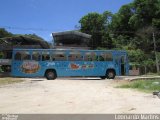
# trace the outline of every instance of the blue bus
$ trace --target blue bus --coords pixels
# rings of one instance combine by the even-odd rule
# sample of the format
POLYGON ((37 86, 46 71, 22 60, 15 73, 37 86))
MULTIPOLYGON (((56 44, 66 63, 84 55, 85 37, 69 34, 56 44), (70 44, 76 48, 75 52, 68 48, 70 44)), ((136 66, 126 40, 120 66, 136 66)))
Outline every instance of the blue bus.
POLYGON ((16 77, 45 77, 49 80, 53 80, 59 77, 99 77, 103 79, 107 78, 108 79, 114 79, 116 75, 127 75, 129 74, 129 70, 128 59, 126 51, 110 50, 91 50, 65 49, 15 49, 13 50, 12 61, 11 74, 16 77))

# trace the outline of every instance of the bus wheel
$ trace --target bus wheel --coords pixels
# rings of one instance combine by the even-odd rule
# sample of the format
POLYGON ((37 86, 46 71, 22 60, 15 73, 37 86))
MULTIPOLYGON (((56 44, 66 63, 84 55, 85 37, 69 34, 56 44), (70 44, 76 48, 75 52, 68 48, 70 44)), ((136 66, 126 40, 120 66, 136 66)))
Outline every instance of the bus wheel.
POLYGON ((106 76, 102 76, 99 78, 103 79, 106 79, 106 76))
POLYGON ((113 70, 107 70, 106 75, 107 79, 114 79, 115 77, 115 71, 113 70))
POLYGON ((45 74, 45 76, 48 80, 52 80, 56 79, 57 76, 55 71, 51 70, 47 70, 45 74))
POLYGON ((2 65, 1 67, 2 71, 7 72, 11 72, 11 66, 9 65, 2 65))

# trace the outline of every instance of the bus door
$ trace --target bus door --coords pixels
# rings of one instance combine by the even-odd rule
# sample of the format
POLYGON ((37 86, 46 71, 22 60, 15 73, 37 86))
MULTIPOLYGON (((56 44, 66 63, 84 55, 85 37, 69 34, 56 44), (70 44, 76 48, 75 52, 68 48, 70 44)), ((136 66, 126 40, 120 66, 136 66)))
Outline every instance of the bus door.
POLYGON ((129 73, 129 67, 128 62, 128 58, 126 53, 123 53, 121 56, 120 63, 121 61, 121 75, 128 75, 129 73))
POLYGON ((118 53, 117 53, 113 56, 115 56, 115 63, 117 74, 118 75, 128 75, 128 60, 126 54, 118 53))

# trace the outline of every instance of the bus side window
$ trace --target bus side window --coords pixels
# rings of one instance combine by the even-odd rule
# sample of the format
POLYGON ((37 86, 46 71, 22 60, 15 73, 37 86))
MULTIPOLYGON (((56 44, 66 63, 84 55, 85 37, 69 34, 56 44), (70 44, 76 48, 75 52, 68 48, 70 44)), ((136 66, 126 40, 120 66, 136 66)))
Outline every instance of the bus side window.
POLYGON ((50 56, 49 52, 42 52, 42 61, 50 61, 50 56))
POLYGON ((52 56, 52 60, 59 61, 66 61, 67 59, 65 52, 54 52, 52 56))
POLYGON ((68 58, 69 61, 83 61, 83 57, 80 52, 70 52, 68 58))
POLYGON ((95 52, 87 52, 89 53, 85 53, 84 60, 87 61, 98 61, 98 57, 95 52))
POLYGON ((103 52, 101 53, 100 53, 99 57, 99 61, 105 61, 105 53, 103 52))
POLYGON ((15 60, 21 60, 21 53, 19 52, 17 52, 14 57, 15 60))
POLYGON ((113 61, 113 58, 112 53, 105 53, 106 59, 106 61, 113 61))
POLYGON ((104 61, 105 59, 104 60, 105 57, 101 55, 99 57, 99 61, 104 61))
POLYGON ((107 52, 102 52, 99 56, 99 61, 112 61, 113 60, 112 55, 111 53, 107 52))
POLYGON ((40 61, 41 57, 40 53, 39 52, 35 52, 35 50, 32 54, 32 60, 39 61, 40 61))
POLYGON ((55 61, 56 60, 55 57, 55 53, 53 52, 51 52, 51 61, 55 61))
POLYGON ((84 60, 87 61, 92 61, 90 53, 85 53, 84 60))
POLYGON ((31 60, 31 56, 29 52, 25 52, 25 51, 21 53, 22 55, 21 56, 22 60, 31 60))

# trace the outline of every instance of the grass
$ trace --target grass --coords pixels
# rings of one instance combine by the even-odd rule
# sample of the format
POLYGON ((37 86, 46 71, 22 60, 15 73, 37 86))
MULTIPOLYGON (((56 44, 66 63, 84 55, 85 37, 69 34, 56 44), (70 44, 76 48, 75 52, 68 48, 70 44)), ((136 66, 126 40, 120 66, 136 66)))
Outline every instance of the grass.
POLYGON ((156 73, 148 73, 145 75, 152 75, 156 76, 160 75, 160 72, 156 73))
POLYGON ((6 77, 8 78, 0 78, 0 86, 3 85, 12 84, 21 82, 25 81, 19 78, 12 78, 6 77))
POLYGON ((127 88, 136 89, 140 91, 147 92, 160 91, 160 79, 153 79, 155 80, 150 79, 148 80, 141 80, 131 81, 127 83, 125 83, 119 86, 116 87, 119 88, 127 88))

